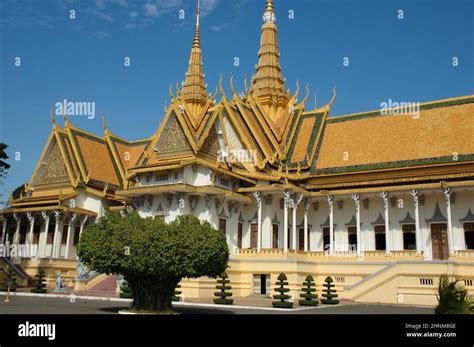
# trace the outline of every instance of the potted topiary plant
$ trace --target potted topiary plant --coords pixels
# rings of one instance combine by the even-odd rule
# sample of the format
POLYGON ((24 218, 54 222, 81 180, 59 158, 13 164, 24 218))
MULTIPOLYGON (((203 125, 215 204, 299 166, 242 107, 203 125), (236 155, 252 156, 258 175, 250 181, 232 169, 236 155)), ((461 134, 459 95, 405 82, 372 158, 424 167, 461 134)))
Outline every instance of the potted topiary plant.
POLYGON ((31 290, 32 293, 45 293, 47 292, 45 280, 46 275, 44 270, 40 269, 36 275, 35 276, 35 287, 32 289, 31 290))
POLYGON ((316 290, 314 280, 312 276, 308 275, 303 283, 302 293, 300 295, 303 299, 298 301, 301 306, 314 306, 318 305, 318 297, 316 293, 315 294, 316 290))
POLYGON ((131 288, 126 280, 125 279, 120 287, 120 295, 119 293, 120 298, 125 298, 130 299, 128 298, 133 298, 133 293, 132 288, 131 288))
MULTIPOLYGON (((175 289, 172 299, 173 302, 179 302, 181 298, 180 296, 182 293, 182 291, 176 290, 175 289)), ((176 287, 176 289, 182 288, 181 287, 181 286, 179 283, 176 287)))
POLYGON ((17 288, 16 275, 12 268, 10 267, 9 267, 6 274, 5 281, 0 286, 0 291, 6 291, 15 292, 17 288))
POLYGON ((333 283, 333 279, 329 276, 325 279, 325 283, 323 285, 325 288, 322 295, 325 299, 321 299, 321 303, 326 304, 339 304, 339 300, 335 299, 338 297, 336 288, 334 290, 335 285, 333 283))
POLYGON ((276 301, 272 302, 272 306, 276 308, 292 308, 294 303, 286 301, 290 298, 290 295, 284 293, 290 292, 288 288, 285 288, 288 284, 286 275, 284 273, 280 273, 275 284, 280 287, 275 288, 274 290, 280 294, 278 294, 273 296, 273 298, 278 300, 280 301, 276 301))
POLYGON ((228 298, 232 296, 232 293, 229 291, 232 287, 228 285, 230 281, 226 272, 225 271, 220 275, 220 279, 217 280, 218 286, 215 287, 221 291, 215 292, 214 293, 214 294, 217 298, 214 299, 214 303, 217 304, 233 305, 233 299, 228 298))

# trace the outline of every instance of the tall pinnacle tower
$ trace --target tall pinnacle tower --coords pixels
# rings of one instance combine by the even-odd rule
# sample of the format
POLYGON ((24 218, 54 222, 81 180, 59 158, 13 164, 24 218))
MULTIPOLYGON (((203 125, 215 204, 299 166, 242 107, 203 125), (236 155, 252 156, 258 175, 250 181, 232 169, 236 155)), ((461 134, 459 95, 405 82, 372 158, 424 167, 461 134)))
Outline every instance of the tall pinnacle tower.
POLYGON ((252 85, 256 95, 263 98, 262 102, 269 101, 275 103, 276 99, 287 96, 285 90, 285 83, 282 74, 282 70, 280 64, 277 34, 276 18, 274 9, 273 0, 266 0, 266 4, 263 16, 263 23, 261 31, 261 37, 260 48, 258 53, 259 59, 256 72, 252 85))
POLYGON ((196 19, 196 25, 192 48, 190 57, 188 70, 186 74, 184 84, 183 82, 182 94, 186 102, 190 104, 193 115, 197 112, 199 112, 203 105, 208 101, 209 97, 207 94, 202 65, 202 52, 200 42, 200 0, 198 0, 197 14, 196 19))

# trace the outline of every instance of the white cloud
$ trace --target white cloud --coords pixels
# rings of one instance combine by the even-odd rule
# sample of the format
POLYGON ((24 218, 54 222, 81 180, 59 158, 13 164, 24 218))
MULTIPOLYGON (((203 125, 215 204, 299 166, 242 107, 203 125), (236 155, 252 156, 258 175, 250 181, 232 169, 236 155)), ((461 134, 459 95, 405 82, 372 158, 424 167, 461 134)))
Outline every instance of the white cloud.
POLYGON ((208 15, 213 12, 215 8, 219 5, 220 1, 221 0, 202 0, 201 7, 201 16, 204 17, 208 15))
POLYGON ((95 33, 95 37, 100 40, 102 40, 106 39, 110 37, 110 34, 108 32, 100 31, 95 33))
POLYGON ((146 15, 152 17, 157 17, 159 16, 158 7, 156 4, 152 4, 148 3, 144 5, 145 16, 146 15))

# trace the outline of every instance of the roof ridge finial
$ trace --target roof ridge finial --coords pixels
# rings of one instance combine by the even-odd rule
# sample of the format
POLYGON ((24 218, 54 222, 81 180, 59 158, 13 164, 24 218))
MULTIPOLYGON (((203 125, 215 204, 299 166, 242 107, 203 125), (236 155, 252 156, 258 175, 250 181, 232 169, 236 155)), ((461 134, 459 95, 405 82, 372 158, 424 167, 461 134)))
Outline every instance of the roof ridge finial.
POLYGON ((197 9, 196 21, 196 25, 193 43, 193 47, 200 48, 200 0, 198 0, 197 9))
POLYGON ((266 0, 266 4, 265 11, 275 12, 274 11, 273 0, 266 0))
POLYGON ((108 130, 106 123, 106 118, 105 113, 102 113, 102 125, 104 130, 108 130))
POLYGON ((54 114, 55 106, 53 106, 50 113, 50 119, 53 125, 56 125, 56 120, 55 122, 54 114))

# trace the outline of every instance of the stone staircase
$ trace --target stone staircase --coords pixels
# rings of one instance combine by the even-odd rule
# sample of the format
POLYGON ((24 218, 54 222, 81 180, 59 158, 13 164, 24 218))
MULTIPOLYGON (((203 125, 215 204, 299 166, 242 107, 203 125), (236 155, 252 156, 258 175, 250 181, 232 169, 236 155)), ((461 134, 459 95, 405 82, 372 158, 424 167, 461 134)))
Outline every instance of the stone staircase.
POLYGON ((77 295, 98 296, 105 297, 118 297, 118 294, 116 292, 117 286, 117 282, 119 279, 118 275, 105 275, 99 282, 95 283, 92 287, 88 288, 84 291, 75 291, 74 293, 77 295))

